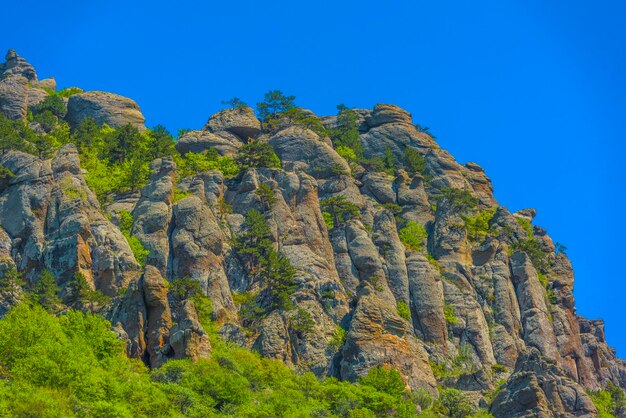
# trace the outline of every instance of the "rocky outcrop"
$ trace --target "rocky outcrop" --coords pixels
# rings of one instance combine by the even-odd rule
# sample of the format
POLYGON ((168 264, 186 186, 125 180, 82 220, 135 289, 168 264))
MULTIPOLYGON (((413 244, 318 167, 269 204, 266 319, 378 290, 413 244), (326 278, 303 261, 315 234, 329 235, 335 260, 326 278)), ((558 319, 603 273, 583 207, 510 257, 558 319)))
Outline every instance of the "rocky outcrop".
POLYGON ((220 111, 210 117, 203 130, 215 133, 224 131, 232 133, 245 142, 249 138, 254 138, 261 130, 261 123, 256 117, 253 109, 247 106, 231 108, 220 111))
POLYGON ((91 285, 109 295, 114 295, 139 275, 139 267, 126 240, 119 230, 105 217, 96 198, 84 181, 76 149, 73 145, 67 145, 60 150, 53 160, 40 160, 32 156, 17 152, 9 152, 0 158, 0 164, 9 169, 16 175, 11 178, 8 186, 0 195, 0 222, 12 241, 17 265, 30 278, 43 268, 49 270, 56 276, 58 284, 62 285, 77 272, 83 273, 91 285))
MULTIPOLYGON (((492 184, 481 167, 474 163, 460 164, 427 133, 415 127, 410 114, 394 105, 380 105, 371 110, 356 109, 358 138, 363 147, 365 162, 347 161, 338 154, 330 139, 286 118, 272 131, 263 131, 251 108, 226 109, 210 117, 204 129, 184 133, 175 145, 179 153, 214 151, 232 157, 250 136, 269 144, 281 160, 281 168, 250 167, 230 178, 218 171, 205 171, 183 179, 172 157, 152 161, 149 182, 139 191, 117 194, 103 208, 86 184, 75 146, 67 144, 48 160, 12 150, 0 156, 0 164, 15 175, 0 178, 0 270, 15 265, 30 282, 44 269, 51 270, 65 297, 69 280, 79 271, 91 287, 112 298, 101 310, 127 344, 127 354, 157 368, 169 359, 210 357, 211 347, 204 325, 209 319, 223 338, 301 370, 345 380, 357 380, 375 366, 396 368, 410 389, 422 388, 436 395, 436 386, 452 386, 465 391, 475 404, 485 404, 498 379, 507 379, 490 407, 494 416, 596 416, 585 390, 603 389, 609 382, 626 388, 626 365, 606 343, 603 323, 576 315, 572 265, 544 230, 532 224, 537 211, 528 208, 512 214, 494 200, 492 184), (265 248, 272 247, 293 269, 283 303, 273 303, 275 279, 248 261, 237 239, 245 230, 245 219, 251 209, 257 210, 269 229, 262 238, 265 248), (207 307, 168 293, 169 283, 185 277, 197 282, 214 309, 210 319, 207 307), (129 232, 149 251, 144 267, 138 264, 126 239, 129 232), (122 209, 133 214, 133 228, 123 234, 117 226, 122 209), (424 158, 424 167, 407 166, 407 150, 415 151, 424 158), (375 163, 384 156, 394 159, 393 170, 375 163), (343 203, 344 209, 328 208, 329 197, 343 203)), ((33 68, 13 53, 0 68, 0 111, 13 119, 21 119, 57 85, 51 81, 37 81, 33 68)), ((75 128, 86 116, 116 128, 128 124, 144 129, 144 118, 134 101, 101 91, 75 94, 68 101, 67 121, 75 128)), ((21 296, 11 294, 0 301, 0 315, 21 296)), ((337 117, 320 117, 327 128, 337 128, 337 117)))
POLYGON ((240 138, 226 131, 223 131, 217 134, 203 130, 201 131, 193 130, 185 133, 178 138, 175 146, 179 153, 184 154, 190 152, 197 153, 201 153, 210 149, 215 149, 220 155, 233 156, 236 154, 237 150, 243 143, 240 138))
POLYGON ((144 124, 145 120, 136 102, 131 99, 118 95, 110 93, 97 91, 92 91, 73 95, 69 98, 66 119, 70 126, 77 127, 84 118, 91 118, 98 124, 106 124, 114 128, 129 124, 137 128, 142 131, 146 129, 144 124))
POLYGON ((3 79, 16 76, 23 77, 29 81, 36 82, 37 80, 37 75, 34 67, 23 58, 18 55, 15 50, 9 49, 5 57, 5 62, 0 65, 0 79, 3 79))
POLYGON ((17 120, 25 120, 26 118, 29 96, 28 81, 25 77, 19 76, 16 76, 0 79, 0 110, 7 118, 17 120))
POLYGON ((510 378, 494 399, 490 411, 496 418, 520 418, 561 416, 566 417, 597 417, 597 410, 583 388, 567 378, 554 362, 542 356, 538 350, 533 348, 521 355, 510 378))

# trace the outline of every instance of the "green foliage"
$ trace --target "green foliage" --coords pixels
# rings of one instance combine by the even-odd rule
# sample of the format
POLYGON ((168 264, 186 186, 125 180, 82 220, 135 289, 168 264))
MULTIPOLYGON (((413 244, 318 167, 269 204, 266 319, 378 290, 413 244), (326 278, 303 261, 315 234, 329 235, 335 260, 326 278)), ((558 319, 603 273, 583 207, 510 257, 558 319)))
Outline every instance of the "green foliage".
POLYGON ((182 190, 174 185, 172 197, 172 203, 175 203, 185 198, 193 195, 192 193, 182 190))
POLYGON ((449 417, 454 418, 464 418, 469 416, 474 410, 470 401, 462 391, 452 388, 442 388, 440 392, 439 402, 444 406, 449 417))
POLYGON ((146 140, 147 144, 147 150, 149 155, 149 159, 153 159, 176 155, 177 152, 174 146, 175 144, 173 136, 170 133, 163 125, 158 125, 147 132, 147 136, 146 140))
POLYGON ((450 324, 455 324, 461 321, 460 320, 457 316, 456 316, 454 308, 452 305, 445 304, 444 309, 444 317, 447 323, 450 324))
POLYGON ((251 274, 261 277, 267 286, 271 301, 270 305, 272 309, 290 310, 293 306, 289 297, 297 287, 295 279, 295 270, 287 258, 274 249, 270 227, 262 214, 252 208, 247 214, 243 227, 243 233, 235 240, 235 246, 239 255, 243 258, 245 266, 251 274))
POLYGON ((83 90, 77 87, 68 87, 70 88, 65 88, 56 93, 59 97, 64 98, 68 98, 72 96, 73 95, 78 94, 83 92, 83 90))
POLYGON ((358 161, 358 157, 353 149, 345 145, 340 145, 336 147, 336 152, 343 158, 347 161, 350 162, 354 162, 358 161))
POLYGON ((384 153, 383 162, 384 163, 385 171, 389 173, 389 174, 393 174, 395 172, 396 164, 396 159, 390 147, 388 145, 385 149, 384 153))
POLYGON ((183 301, 192 298, 196 295, 202 293, 202 287, 198 281, 194 280, 187 276, 175 279, 169 282, 168 293, 179 301, 183 301))
POLYGON ((277 202, 277 198, 274 193, 274 190, 268 184, 262 183, 258 187, 255 193, 259 198, 265 210, 271 209, 273 205, 277 202))
POLYGON ((434 258, 431 254, 427 254, 427 261, 433 266, 434 266, 440 273, 442 269, 437 259, 434 258))
POLYGON ((98 316, 70 310, 56 318, 40 307, 21 304, 11 310, 5 318, 0 320, 0 360, 3 382, 0 386, 0 404, 7 416, 52 416, 161 417, 182 416, 201 417, 210 416, 265 417, 413 417, 418 404, 428 408, 433 398, 418 391, 413 394, 405 391, 405 384, 397 370, 375 367, 356 384, 329 378, 318 380, 311 372, 299 375, 277 360, 261 358, 258 354, 222 341, 211 327, 207 327, 212 347, 212 357, 194 362, 187 360, 171 360, 161 367, 151 371, 139 361, 128 359, 124 354, 124 345, 111 330, 111 324, 98 316))
POLYGON ((9 119, 2 113, 0 113, 0 152, 3 154, 10 150, 15 150, 27 152, 31 151, 31 144, 27 141, 35 135, 22 121, 9 119))
POLYGON ((67 109, 62 97, 55 94, 48 96, 34 107, 33 112, 34 115, 40 114, 45 112, 49 112, 53 115, 59 118, 63 118, 65 116, 67 109))
MULTIPOLYGON (((8 302, 11 304, 19 302, 19 295, 25 283, 22 278, 22 274, 17 269, 14 264, 11 263, 7 266, 1 266, 3 267, 0 271, 0 295, 4 301, 8 302)), ((1 370, 1 363, 0 365, 0 372, 1 370)))
POLYGON ((74 183, 74 178, 69 176, 62 179, 59 185, 60 185, 61 189, 66 196, 71 199, 79 199, 85 201, 87 200, 87 195, 85 191, 74 183))
POLYGON ((475 208, 478 204, 478 200, 473 196, 468 191, 454 188, 442 188, 440 199, 444 199, 447 200, 451 207, 455 209, 460 212, 465 212, 475 208))
POLYGON ((348 155, 350 159, 354 153, 353 161, 357 161, 363 158, 364 150, 359 138, 358 124, 359 116, 356 112, 343 105, 338 105, 337 123, 337 127, 331 129, 329 133, 332 141, 338 152, 340 147, 341 147, 344 158, 348 159, 344 155, 348 155), (349 155, 346 149, 353 151, 349 155))
POLYGON ((257 113, 260 119, 264 122, 266 122, 270 119, 275 119, 277 115, 295 107, 294 102, 296 96, 285 96, 280 90, 271 90, 264 95, 264 101, 257 103, 257 113))
POLYGON ((227 105, 232 108, 238 109, 240 108, 244 108, 248 106, 245 102, 240 99, 240 98, 235 97, 231 99, 224 101, 221 102, 222 105, 227 105))
POLYGON ((411 314, 410 309, 407 303, 403 301, 399 301, 398 303, 397 301, 397 312, 399 316, 406 320, 410 320, 411 318, 411 314))
POLYGON ((334 224, 334 219, 332 214, 328 212, 322 212, 323 219, 328 229, 329 230, 333 229, 335 225, 334 224))
POLYGON ((379 391, 386 393, 395 397, 400 398, 405 391, 406 385, 398 371, 394 369, 377 366, 370 369, 367 375, 359 379, 359 383, 373 387, 379 391))
POLYGON ((30 291, 32 299, 47 311, 53 313, 57 311, 61 303, 58 293, 60 290, 56 283, 54 275, 48 270, 42 270, 40 273, 37 281, 31 287, 30 291))
POLYGON ((483 240, 487 235, 490 227, 490 223, 493 218, 495 214, 496 208, 488 209, 481 211, 474 217, 463 217, 468 236, 471 241, 479 242, 483 240))
POLYGON ((251 140, 239 148, 236 159, 236 163, 241 169, 254 168, 281 168, 280 160, 268 143, 255 140, 251 140))
POLYGON ((68 296, 67 294, 69 304, 80 307, 87 305, 91 313, 94 313, 97 307, 101 307, 109 302, 109 297, 103 295, 101 291, 92 289, 91 288, 82 272, 76 272, 72 279, 68 281, 67 286, 68 296))
POLYGON ((516 217, 515 218, 519 225, 523 228, 526 233, 528 239, 532 239, 534 237, 533 228, 531 223, 528 219, 516 217))
POLYGON ((275 119, 271 117, 267 119, 265 124, 268 130, 273 130, 285 123, 288 125, 294 125, 301 126, 314 132, 321 137, 325 137, 328 136, 328 132, 326 128, 317 117, 304 113, 301 109, 293 107, 275 116, 275 119))
POLYGON ((10 170, 2 165, 0 165, 0 180, 9 179, 15 176, 15 174, 10 170))
POLYGON ((406 147, 404 151, 404 161, 405 167, 408 172, 413 174, 420 173, 424 172, 426 164, 425 160, 421 153, 415 149, 410 147, 406 147))
POLYGON ((358 206, 348 201, 344 196, 338 195, 337 196, 333 196, 323 200, 320 203, 322 211, 328 213, 332 216, 332 222, 333 226, 339 225, 353 218, 357 218, 361 215, 358 206))
POLYGON ((423 242, 428 236, 427 232, 424 226, 414 221, 408 221, 404 227, 400 229, 399 233, 399 237, 401 241, 407 249, 416 251, 420 251, 423 247, 423 242))
POLYGON ((197 153, 189 152, 184 155, 178 166, 178 174, 180 177, 197 176, 201 173, 212 170, 220 171, 226 177, 231 177, 236 176, 239 172, 239 168, 233 159, 227 156, 220 156, 214 148, 212 148, 201 153, 197 153))
POLYGON ((566 250, 567 252, 567 247, 561 243, 560 242, 556 242, 555 245, 556 254, 560 254, 567 255, 566 250))
POLYGON ((611 382, 609 382, 606 388, 602 390, 590 391, 587 392, 597 409, 599 413, 598 417, 603 418, 607 418, 621 416, 625 411, 626 405, 623 390, 616 386, 611 382))
POLYGON ((330 340, 328 344, 329 349, 333 351, 338 351, 345 343, 347 337, 347 333, 345 329, 344 329, 337 325, 335 332, 330 340))
POLYGON ((119 223, 119 227, 122 233, 125 237, 138 263, 143 267, 145 264, 150 251, 146 249, 136 236, 132 235, 131 232, 134 221, 133 217, 129 212, 122 210, 118 215, 119 223))
POLYGON ((312 332, 314 328, 315 322, 309 312, 299 307, 295 312, 290 319, 290 325, 293 330, 302 334, 312 332))
POLYGON ((522 252, 526 253, 531 260, 533 264, 538 270, 542 271, 547 268, 547 262, 545 259, 546 255, 543 250, 541 243, 533 238, 525 240, 520 240, 512 244, 511 249, 514 252, 522 252))

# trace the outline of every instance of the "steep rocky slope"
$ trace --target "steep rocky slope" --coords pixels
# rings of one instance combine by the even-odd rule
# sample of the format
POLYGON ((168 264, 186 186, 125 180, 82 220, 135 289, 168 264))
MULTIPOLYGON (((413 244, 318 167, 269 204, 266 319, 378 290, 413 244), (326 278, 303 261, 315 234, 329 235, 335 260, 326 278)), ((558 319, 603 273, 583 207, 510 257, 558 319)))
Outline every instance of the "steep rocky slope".
MULTIPOLYGON (((197 281, 211 301, 219 333, 228 340, 317 375, 354 380, 379 364, 399 370, 410 389, 422 388, 436 395, 438 384, 464 390, 475 404, 488 408, 497 417, 597 416, 597 411, 585 391, 604 388, 609 382, 626 388, 626 365, 605 342, 602 320, 588 320, 577 315, 573 295, 574 278, 570 261, 541 227, 532 224, 533 208, 513 213, 497 204, 489 178, 476 163, 460 164, 427 133, 417 129, 410 114, 394 105, 378 104, 373 110, 355 109, 364 162, 391 157, 395 170, 375 170, 340 156, 331 140, 306 126, 287 122, 266 130, 249 107, 226 109, 212 116, 201 130, 186 132, 175 145, 180 154, 214 149, 222 156, 234 156, 251 136, 270 145, 280 160, 282 168, 252 167, 231 178, 218 171, 205 171, 180 179, 174 159, 167 157, 152 161, 150 182, 137 193, 119 195, 102 207, 85 181, 75 145, 67 144, 46 160, 14 150, 0 154, 0 164, 15 175, 0 182, 0 256, 5 265, 14 264, 28 280, 44 269, 50 270, 61 288, 80 270, 91 287, 112 298, 102 311, 127 343, 127 353, 156 368, 171 358, 210 356, 211 348, 191 300, 178 302, 169 297, 167 282, 185 276, 197 281), (253 271, 237 248, 237 238, 245 232, 245 219, 251 208, 263 214, 271 230, 271 246, 295 267, 295 287, 288 296, 294 308, 263 309, 266 283, 253 271), (136 259, 118 225, 123 210, 133 214, 132 232, 149 252, 144 268, 136 259), (338 217, 329 225, 327 203, 338 196, 358 207, 358 216, 338 217), (427 233, 416 246, 401 238, 409 225, 421 226, 427 233), (407 161, 407 149, 415 150, 423 159, 424 168, 415 171, 407 161)), ((0 68, 0 110, 9 118, 26 120, 28 109, 48 94, 31 65, 11 51, 0 68)), ((88 116, 113 127, 131 124, 145 130, 143 117, 134 101, 99 91, 75 94, 67 102, 67 120, 73 128, 88 116)), ((318 118, 327 130, 341 124, 335 116, 318 118)))

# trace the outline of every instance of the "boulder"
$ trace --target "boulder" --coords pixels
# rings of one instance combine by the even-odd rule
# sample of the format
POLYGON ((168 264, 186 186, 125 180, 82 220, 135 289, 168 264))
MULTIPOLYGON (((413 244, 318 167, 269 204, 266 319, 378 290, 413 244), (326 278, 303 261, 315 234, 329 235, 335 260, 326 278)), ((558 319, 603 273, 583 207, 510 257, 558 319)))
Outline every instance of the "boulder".
POLYGON ((141 131, 145 131, 145 119, 141 112, 139 107, 134 100, 118 95, 110 93, 98 91, 92 91, 73 95, 69 98, 66 119, 73 128, 77 127, 83 119, 90 117, 98 124, 106 124, 114 128, 129 124, 137 128, 141 131))
POLYGON ((403 109, 395 105, 387 104, 378 104, 374 107, 373 111, 366 120, 369 127, 373 128, 385 124, 398 123, 412 125, 412 117, 410 113, 403 109))
POLYGON ((227 131, 237 136, 244 141, 249 138, 253 138, 261 131, 261 123, 256 117, 253 109, 247 106, 243 107, 231 108, 220 111, 210 117, 203 130, 213 132, 227 131))
POLYGON ((222 156, 234 156, 239 148, 243 143, 239 138, 233 134, 229 134, 226 130, 217 134, 204 130, 200 131, 196 130, 192 130, 185 133, 178 138, 175 146, 179 153, 184 154, 188 152, 200 153, 213 148, 222 156))

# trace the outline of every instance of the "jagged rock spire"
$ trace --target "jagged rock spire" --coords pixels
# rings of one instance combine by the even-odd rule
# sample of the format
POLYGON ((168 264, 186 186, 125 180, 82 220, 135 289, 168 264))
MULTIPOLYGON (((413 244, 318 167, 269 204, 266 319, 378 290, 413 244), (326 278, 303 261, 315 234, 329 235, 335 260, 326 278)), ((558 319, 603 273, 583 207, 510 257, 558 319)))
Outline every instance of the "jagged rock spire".
POLYGON ((0 65, 0 78, 5 78, 13 76, 20 75, 31 81, 37 81, 37 75, 34 67, 23 58, 19 56, 14 49, 9 49, 5 58, 6 62, 0 65))

